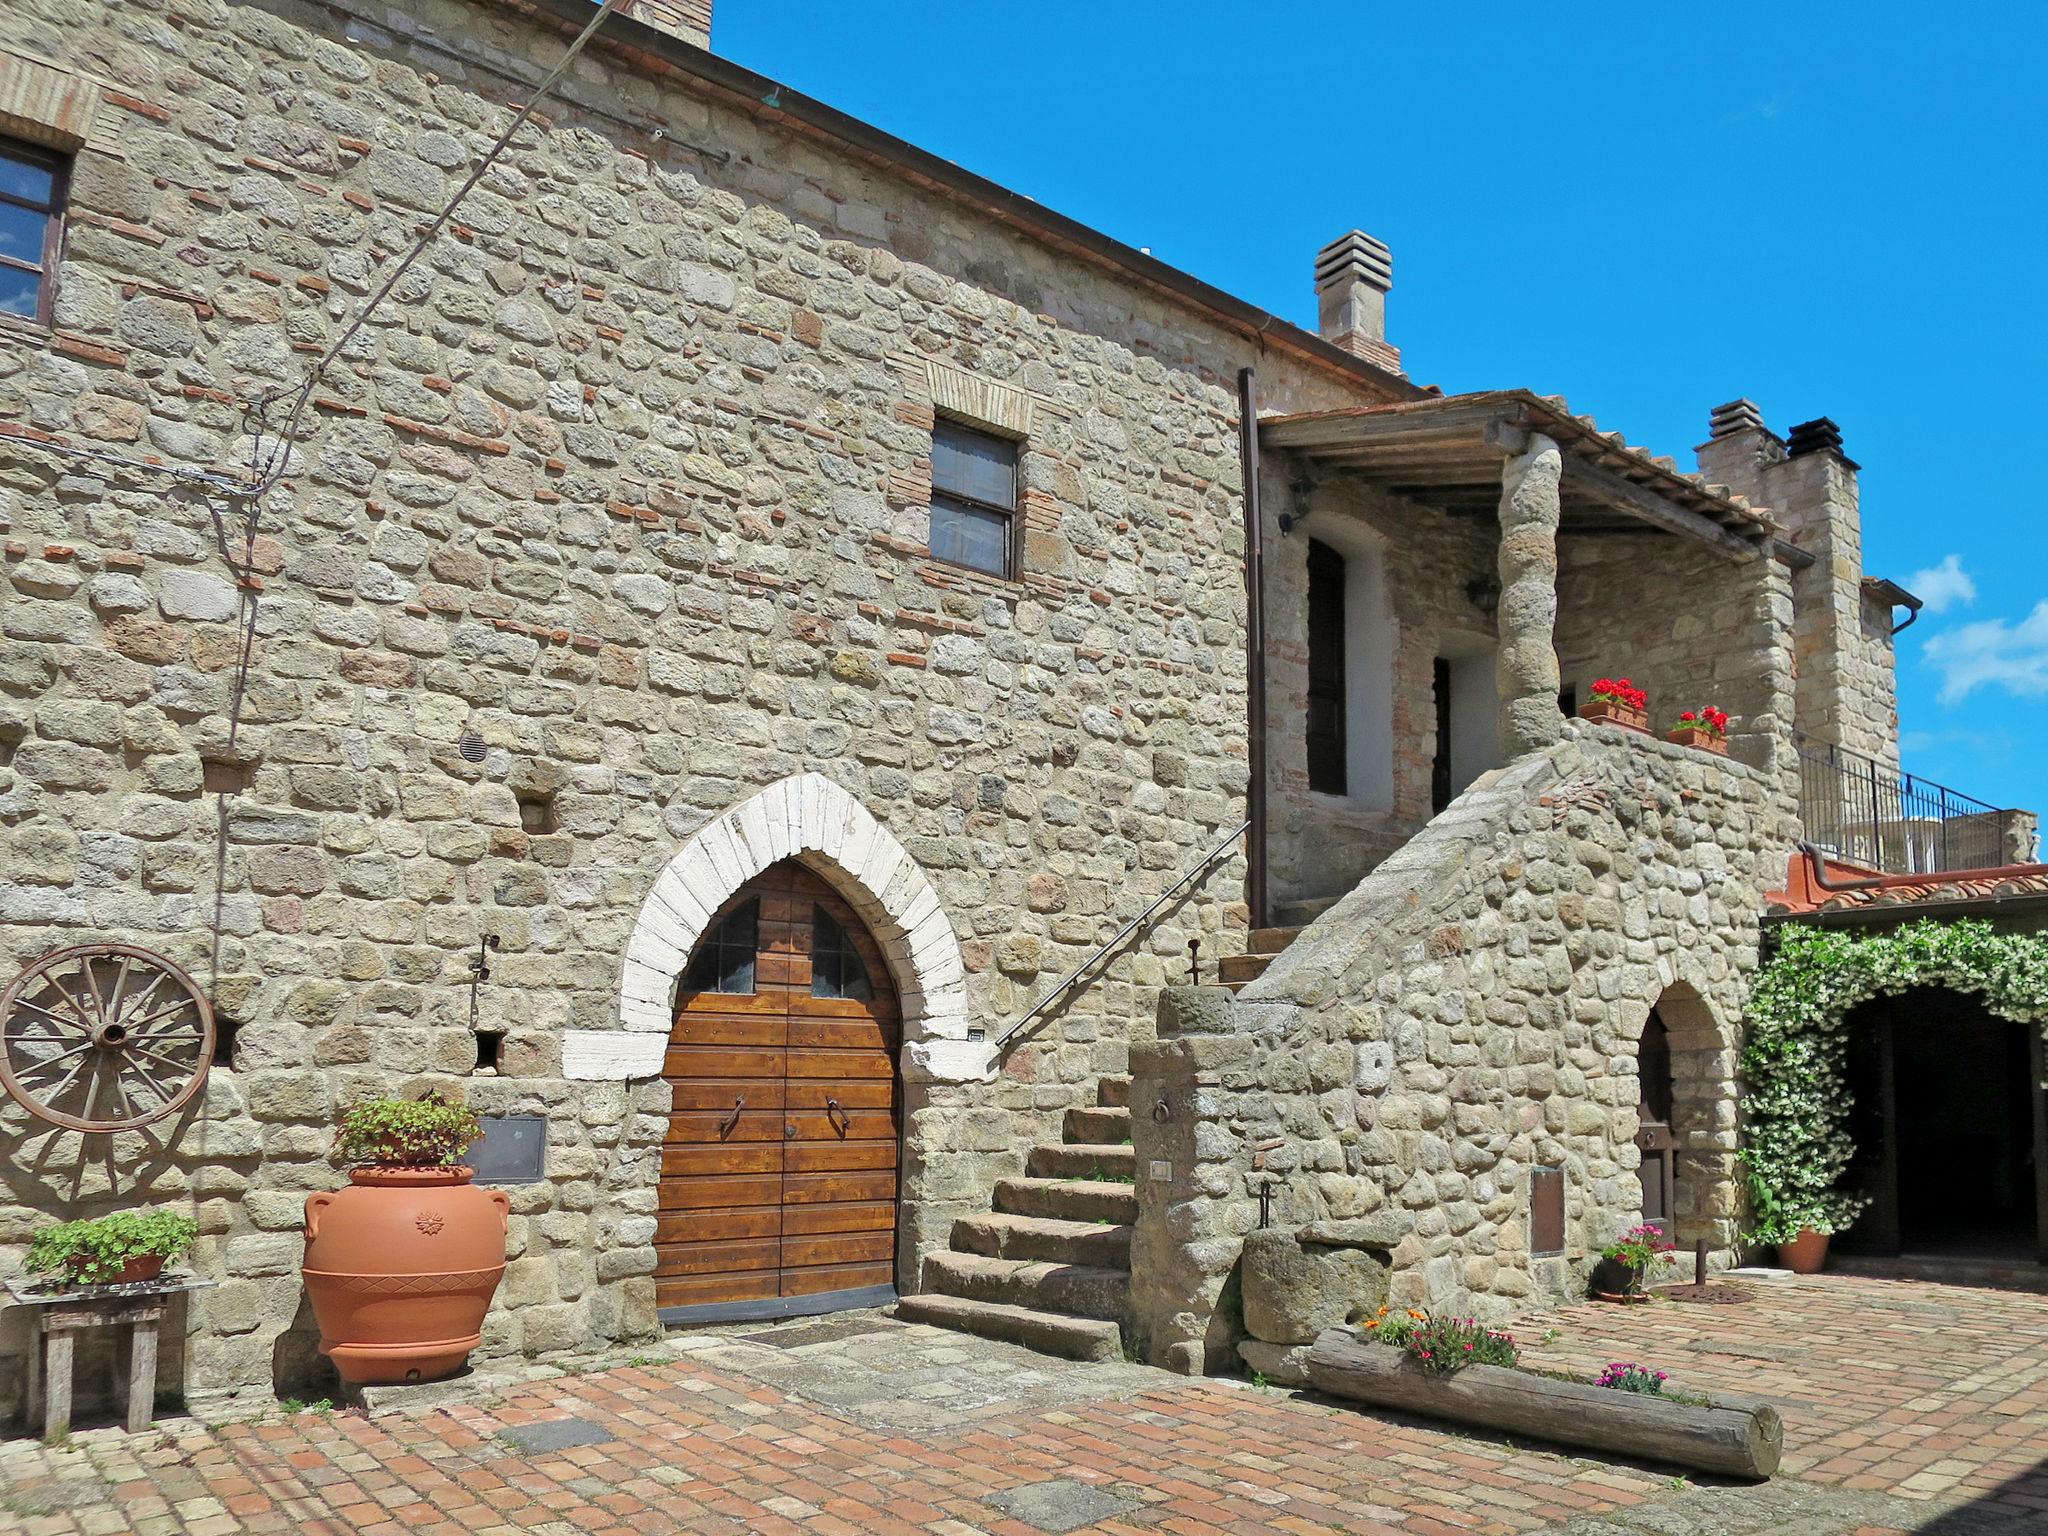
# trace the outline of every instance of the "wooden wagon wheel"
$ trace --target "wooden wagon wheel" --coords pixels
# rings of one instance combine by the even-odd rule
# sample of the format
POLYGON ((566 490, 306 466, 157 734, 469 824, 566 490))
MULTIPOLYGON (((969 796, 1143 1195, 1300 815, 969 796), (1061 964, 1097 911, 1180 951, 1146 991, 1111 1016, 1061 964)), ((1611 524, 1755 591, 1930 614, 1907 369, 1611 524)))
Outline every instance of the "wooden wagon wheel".
POLYGON ((92 1133, 134 1130, 177 1113, 202 1089, 215 1049, 215 1023, 209 1002, 188 975, 168 959, 142 947, 117 942, 56 949, 32 963, 0 996, 0 1088, 38 1118, 68 1129, 92 1133))

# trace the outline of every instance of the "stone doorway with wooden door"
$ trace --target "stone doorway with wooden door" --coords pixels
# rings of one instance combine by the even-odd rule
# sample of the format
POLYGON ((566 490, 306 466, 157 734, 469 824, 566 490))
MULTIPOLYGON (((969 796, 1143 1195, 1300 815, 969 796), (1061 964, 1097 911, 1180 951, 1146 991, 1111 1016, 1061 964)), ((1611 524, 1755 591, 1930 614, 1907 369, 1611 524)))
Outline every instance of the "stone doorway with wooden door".
POLYGON ((658 1193, 656 1303, 666 1323, 791 1316, 883 1303, 894 1298, 901 1099, 897 1068, 902 1013, 884 956, 853 909, 816 872, 790 858, 741 886, 706 926, 679 983, 664 1073, 674 1092, 658 1193))
POLYGON ((1638 1101, 1636 1145, 1641 1155, 1638 1176, 1642 1192, 1642 1222, 1657 1226, 1672 1242, 1677 1240, 1677 1138, 1673 1125, 1675 1097, 1669 1031, 1658 1009, 1651 1008, 1637 1046, 1638 1101))

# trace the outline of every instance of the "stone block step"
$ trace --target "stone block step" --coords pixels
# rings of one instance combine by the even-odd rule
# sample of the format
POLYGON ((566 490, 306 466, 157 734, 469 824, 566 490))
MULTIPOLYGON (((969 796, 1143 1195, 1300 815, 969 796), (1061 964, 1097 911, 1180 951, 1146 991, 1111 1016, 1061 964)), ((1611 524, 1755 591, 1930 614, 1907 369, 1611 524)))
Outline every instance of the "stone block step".
POLYGON ((1276 956, 1269 954, 1247 953, 1222 957, 1220 968, 1221 979, 1225 985, 1242 985, 1256 979, 1265 972, 1276 956))
POLYGON ((1123 1181, 1134 1177, 1135 1166, 1134 1151, 1129 1143, 1117 1144, 1042 1144, 1033 1148, 1028 1156, 1026 1172, 1034 1178, 1123 1181))
POLYGON ((1302 932, 1301 927, 1264 927, 1251 930, 1248 939, 1248 951, 1253 954, 1264 955, 1278 955, 1302 932))
POLYGON ((1132 1230, 1131 1225, 1001 1213, 957 1219, 950 1234, 953 1251, 992 1257, 1128 1270, 1132 1230))
POLYGON ((1130 1110, 1125 1107, 1094 1107, 1090 1108, 1072 1108, 1066 1111, 1064 1119, 1064 1138, 1068 1143, 1111 1144, 1125 1143, 1131 1139, 1130 1110))
POLYGON ((1128 1107, 1130 1100, 1131 1078, 1128 1074, 1110 1074, 1099 1078, 1097 1088, 1097 1103, 1103 1107, 1128 1107))
POLYGON ((994 1208, 997 1213, 1052 1218, 1067 1221, 1125 1223, 1134 1222, 1138 1211, 1134 1184, 1074 1179, 1003 1177, 995 1185, 994 1208))
POLYGON ((1115 1322, 1040 1311, 1033 1309, 932 1293, 901 1297, 894 1312, 899 1320, 924 1323, 1025 1346, 1045 1354, 1085 1362, 1103 1362, 1122 1358, 1121 1330, 1115 1322))
POLYGON ((1115 1322, 1127 1315, 1130 1275, 1123 1269, 997 1258, 958 1252, 938 1252, 926 1256, 922 1276, 924 1292, 1115 1322))

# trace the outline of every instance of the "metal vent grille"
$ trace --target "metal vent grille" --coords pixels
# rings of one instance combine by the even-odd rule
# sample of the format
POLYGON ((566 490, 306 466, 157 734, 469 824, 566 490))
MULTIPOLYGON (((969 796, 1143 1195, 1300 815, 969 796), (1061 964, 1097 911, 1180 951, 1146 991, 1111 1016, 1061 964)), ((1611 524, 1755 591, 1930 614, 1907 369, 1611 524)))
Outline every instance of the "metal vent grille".
POLYGON ((471 763, 482 763, 486 754, 486 745, 482 737, 473 731, 465 730, 458 739, 458 750, 463 759, 471 763))

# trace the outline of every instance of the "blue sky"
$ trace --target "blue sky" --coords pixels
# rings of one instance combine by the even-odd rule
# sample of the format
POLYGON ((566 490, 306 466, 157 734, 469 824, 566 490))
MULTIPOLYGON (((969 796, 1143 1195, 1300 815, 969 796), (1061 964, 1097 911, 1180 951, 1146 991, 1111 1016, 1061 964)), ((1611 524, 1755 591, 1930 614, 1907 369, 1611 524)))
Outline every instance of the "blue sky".
POLYGON ((2048 593, 2041 485, 2048 472, 2048 197, 2048 93, 2039 85, 2048 7, 2033 5, 1397 6, 1378 4, 1002 4, 717 0, 714 49, 1312 328, 1311 263, 1317 247, 1355 224, 1387 242, 1396 256, 1388 328, 1414 378, 1452 391, 1526 384, 1688 465, 1712 404, 1747 394, 1777 430, 1828 414, 1861 464, 1867 569, 1921 590, 1930 609, 1899 642, 1907 768, 1993 802, 2048 808, 2048 593))

